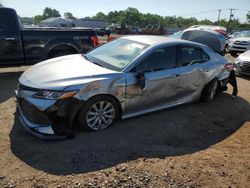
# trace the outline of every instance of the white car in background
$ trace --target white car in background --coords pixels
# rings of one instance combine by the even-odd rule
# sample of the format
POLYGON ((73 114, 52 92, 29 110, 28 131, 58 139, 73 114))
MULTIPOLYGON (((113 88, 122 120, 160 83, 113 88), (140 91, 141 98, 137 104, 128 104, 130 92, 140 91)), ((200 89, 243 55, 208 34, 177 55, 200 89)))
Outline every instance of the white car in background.
POLYGON ((236 73, 244 75, 249 75, 250 77, 250 50, 247 51, 238 56, 235 60, 236 73))
POLYGON ((194 25, 186 29, 192 29, 194 28, 202 30, 212 30, 221 34, 225 37, 227 37, 227 29, 225 27, 213 25, 194 25))
POLYGON ((228 38, 231 39, 238 37, 239 37, 239 36, 241 32, 235 32, 233 33, 228 35, 228 38))
POLYGON ((250 50, 250 31, 242 31, 239 35, 238 37, 231 39, 229 44, 228 45, 228 50, 231 55, 237 55, 237 53, 241 53, 246 51, 249 50, 250 50))

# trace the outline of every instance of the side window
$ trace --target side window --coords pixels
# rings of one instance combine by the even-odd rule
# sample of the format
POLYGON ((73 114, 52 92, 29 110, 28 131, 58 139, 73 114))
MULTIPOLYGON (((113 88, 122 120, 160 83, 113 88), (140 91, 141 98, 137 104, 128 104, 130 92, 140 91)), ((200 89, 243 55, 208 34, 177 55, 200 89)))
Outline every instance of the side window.
POLYGON ((16 24, 15 15, 14 15, 11 13, 4 12, 0 12, 0 36, 5 36, 15 34, 17 34, 17 28, 18 26, 16 24))
POLYGON ((7 24, 5 20, 5 14, 2 12, 0 12, 0 36, 5 36, 7 32, 7 24))
POLYGON ((176 67, 176 46, 170 46, 172 47, 167 47, 159 49, 152 53, 136 66, 136 72, 140 72, 155 71, 168 69, 176 67))

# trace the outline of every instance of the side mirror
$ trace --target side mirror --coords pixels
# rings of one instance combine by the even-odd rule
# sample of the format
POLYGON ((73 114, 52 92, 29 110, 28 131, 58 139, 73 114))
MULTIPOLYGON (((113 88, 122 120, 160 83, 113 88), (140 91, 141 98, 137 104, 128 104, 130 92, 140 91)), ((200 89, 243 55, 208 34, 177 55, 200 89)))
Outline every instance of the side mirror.
POLYGON ((146 87, 146 82, 144 72, 139 72, 141 73, 137 73, 135 76, 138 81, 138 85, 140 86, 143 91, 146 89, 145 85, 146 87))

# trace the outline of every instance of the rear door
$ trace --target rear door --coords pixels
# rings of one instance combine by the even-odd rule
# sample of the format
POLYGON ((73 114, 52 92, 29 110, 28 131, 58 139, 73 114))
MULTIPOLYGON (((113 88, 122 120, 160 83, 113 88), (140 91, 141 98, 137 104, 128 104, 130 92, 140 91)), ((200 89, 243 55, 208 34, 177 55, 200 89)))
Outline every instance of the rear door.
POLYGON ((24 60, 23 53, 20 30, 19 29, 19 25, 16 13, 11 9, 3 8, 1 9, 0 10, 0 65, 7 65, 18 64, 23 63, 24 60))
POLYGON ((198 99, 199 98, 202 91, 206 82, 207 82, 208 76, 209 71, 210 61, 209 57, 203 49, 195 46, 179 46, 179 69, 180 83, 178 92, 177 97, 177 101, 180 102, 186 102, 198 99))

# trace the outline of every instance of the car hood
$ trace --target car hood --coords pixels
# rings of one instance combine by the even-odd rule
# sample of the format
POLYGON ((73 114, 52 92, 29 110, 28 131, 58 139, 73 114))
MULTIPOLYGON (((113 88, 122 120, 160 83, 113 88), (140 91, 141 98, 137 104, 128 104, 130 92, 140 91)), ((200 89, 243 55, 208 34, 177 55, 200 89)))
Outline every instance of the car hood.
POLYGON ((229 40, 232 41, 234 42, 237 41, 250 41, 250 37, 237 37, 229 40))
POLYGON ((242 54, 238 56, 238 59, 241 61, 246 61, 250 62, 250 50, 247 51, 242 54))
POLYGON ((87 60, 80 53, 75 55, 69 55, 51 59, 44 61, 33 66, 26 70, 21 76, 19 80, 19 83, 26 86, 34 88, 53 90, 63 90, 67 87, 76 84, 80 84, 91 81, 101 79, 109 74, 113 74, 117 73, 117 72, 104 68, 91 62, 87 60))

